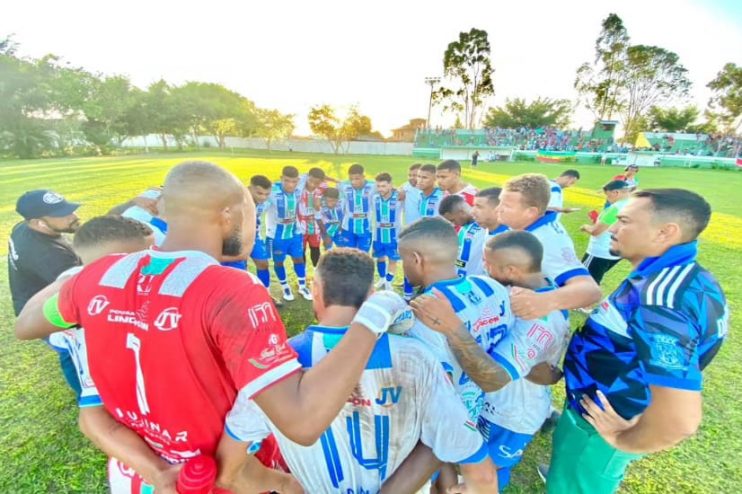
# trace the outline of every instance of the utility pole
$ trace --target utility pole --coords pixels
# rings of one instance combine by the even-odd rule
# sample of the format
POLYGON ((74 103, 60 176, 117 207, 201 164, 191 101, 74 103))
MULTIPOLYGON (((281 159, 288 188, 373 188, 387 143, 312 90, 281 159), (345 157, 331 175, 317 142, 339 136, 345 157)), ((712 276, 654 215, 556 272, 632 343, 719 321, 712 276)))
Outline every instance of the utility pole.
POLYGON ((431 128, 430 122, 431 118, 432 102, 433 93, 435 85, 439 83, 441 79, 440 77, 426 77, 424 82, 430 86, 430 93, 428 113, 426 124, 427 129, 431 128))

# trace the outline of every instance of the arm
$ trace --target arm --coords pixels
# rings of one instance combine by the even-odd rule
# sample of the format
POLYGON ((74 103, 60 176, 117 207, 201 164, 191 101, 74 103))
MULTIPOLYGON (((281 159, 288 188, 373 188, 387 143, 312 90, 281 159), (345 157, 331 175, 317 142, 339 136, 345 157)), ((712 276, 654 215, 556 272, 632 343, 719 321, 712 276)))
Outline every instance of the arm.
POLYGON ((528 289, 516 287, 511 290, 511 306, 514 314, 518 317, 524 319, 538 319, 545 316, 552 311, 559 310, 573 309, 590 306, 600 300, 601 292, 599 287, 591 276, 579 275, 571 278, 559 289, 547 292, 537 293, 528 289))
POLYGON ((586 224, 581 226, 580 230, 589 234, 594 237, 598 236, 607 231, 610 226, 604 223, 599 223, 591 225, 586 224))
POLYGON ((44 313, 44 307, 47 302, 51 305, 55 305, 51 299, 58 294, 62 286, 69 280, 66 278, 52 283, 40 291, 31 298, 24 307, 16 320, 15 330, 17 338, 23 340, 38 339, 47 337, 53 333, 74 326, 73 321, 69 324, 64 325, 54 324, 48 320, 44 313))
POLYGON ((116 206, 109 210, 105 215, 121 215, 128 209, 133 206, 138 206, 149 211, 152 215, 158 215, 157 204, 157 200, 141 196, 138 196, 122 204, 116 206))
POLYGON ((498 489, 497 474, 496 467, 488 456, 484 461, 477 463, 460 465, 461 474, 464 478, 464 484, 451 488, 448 492, 453 494, 457 493, 474 494, 498 494, 498 489))
POLYGON ((669 449, 695 434, 701 422, 702 416, 702 400, 700 392, 650 385, 652 399, 648 408, 640 415, 628 420, 617 414, 603 394, 598 390, 598 399, 603 404, 604 410, 588 397, 583 398, 582 405, 588 413, 584 417, 600 434, 609 444, 622 451, 639 454, 645 454, 669 449))
POLYGON ((393 474, 382 484, 381 494, 415 493, 419 491, 433 474, 443 463, 434 456, 431 448, 426 446, 421 442, 418 443, 410 454, 393 474))
POLYGON ((96 446, 110 457, 114 457, 134 470, 148 483, 154 486, 158 493, 167 494, 176 494, 175 486, 180 465, 171 465, 158 456, 145 442, 138 434, 113 419, 103 407, 80 408, 79 419, 79 426, 84 435, 90 439, 96 446))
POLYGON ((216 453, 216 458, 218 465, 217 487, 227 490, 235 494, 254 494, 264 492, 274 492, 294 494, 300 494, 304 492, 302 487, 294 477, 289 474, 265 467, 254 455, 248 455, 246 451, 248 444, 237 441, 224 434, 221 439, 216 453))

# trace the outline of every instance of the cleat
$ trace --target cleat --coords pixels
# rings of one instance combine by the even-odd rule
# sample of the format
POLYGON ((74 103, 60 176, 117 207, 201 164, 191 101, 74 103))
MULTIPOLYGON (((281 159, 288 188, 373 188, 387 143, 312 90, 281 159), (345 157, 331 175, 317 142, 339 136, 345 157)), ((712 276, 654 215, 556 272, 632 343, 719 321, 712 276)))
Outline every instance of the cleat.
POLYGON ((287 284, 286 286, 282 286, 282 293, 283 299, 287 301, 291 301, 295 300, 295 298, 292 292, 290 287, 287 284))
POLYGON ((304 285, 299 287, 298 292, 305 300, 309 300, 310 302, 313 298, 312 295, 307 286, 304 285))

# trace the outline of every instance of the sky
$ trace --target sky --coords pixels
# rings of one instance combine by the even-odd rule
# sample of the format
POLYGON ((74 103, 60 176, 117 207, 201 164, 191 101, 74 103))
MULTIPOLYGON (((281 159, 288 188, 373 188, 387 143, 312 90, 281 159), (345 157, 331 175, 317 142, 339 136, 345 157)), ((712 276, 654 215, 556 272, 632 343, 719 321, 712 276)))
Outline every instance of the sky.
MULTIPOLYGON (((577 66, 594 58, 594 44, 603 18, 613 11, 622 18, 633 43, 656 45, 677 52, 693 83, 690 101, 704 108, 710 93, 705 86, 728 61, 742 65, 742 0, 653 0, 467 1, 409 0, 362 2, 321 0, 255 2, 212 0, 206 2, 159 0, 49 1, 25 0, 6 2, 0 19, 0 37, 13 33, 21 55, 37 57, 53 52, 76 66, 108 74, 125 74, 141 88, 161 78, 176 84, 192 81, 217 82, 246 96, 262 107, 275 108, 295 115, 296 135, 309 134, 306 116, 310 106, 326 103, 343 108, 356 105, 385 136, 412 118, 427 118, 429 91, 425 76, 441 76, 443 53, 460 32, 475 27, 488 31, 495 71, 495 95, 489 103, 496 106, 513 97, 576 98, 573 86, 577 66)), ((574 128, 591 126, 592 115, 578 108, 571 123, 574 128)), ((434 107, 431 125, 445 125, 451 122, 434 107)))

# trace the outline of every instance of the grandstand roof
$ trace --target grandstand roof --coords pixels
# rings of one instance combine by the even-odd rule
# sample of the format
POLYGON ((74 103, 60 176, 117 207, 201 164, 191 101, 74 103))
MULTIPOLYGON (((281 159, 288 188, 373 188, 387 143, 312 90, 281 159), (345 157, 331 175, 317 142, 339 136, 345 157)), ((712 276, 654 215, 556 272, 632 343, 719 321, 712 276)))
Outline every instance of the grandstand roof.
POLYGON ((658 132, 644 132, 645 137, 650 140, 655 139, 660 139, 671 138, 676 141, 704 141, 708 140, 708 135, 704 134, 684 133, 658 132))

